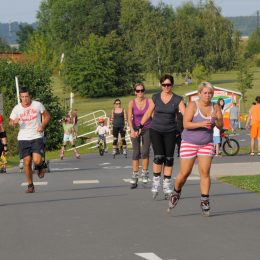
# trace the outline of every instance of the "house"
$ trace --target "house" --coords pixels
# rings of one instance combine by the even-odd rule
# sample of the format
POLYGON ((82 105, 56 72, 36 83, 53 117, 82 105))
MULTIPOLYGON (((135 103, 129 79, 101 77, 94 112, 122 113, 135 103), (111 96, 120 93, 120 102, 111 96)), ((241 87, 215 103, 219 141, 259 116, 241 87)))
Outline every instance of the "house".
MULTIPOLYGON (((229 112, 230 108, 232 105, 232 103, 236 102, 238 106, 238 107, 240 111, 240 105, 242 98, 242 93, 240 92, 235 91, 227 89, 214 86, 214 95, 212 99, 212 102, 216 103, 219 98, 221 98, 223 99, 225 104, 224 107, 223 111, 224 127, 225 129, 229 129, 230 128, 229 117, 229 112)), ((195 91, 187 93, 185 95, 187 102, 194 101, 198 100, 199 96, 198 95, 198 91, 195 91)), ((239 126, 240 128, 240 124, 239 122, 239 126)))

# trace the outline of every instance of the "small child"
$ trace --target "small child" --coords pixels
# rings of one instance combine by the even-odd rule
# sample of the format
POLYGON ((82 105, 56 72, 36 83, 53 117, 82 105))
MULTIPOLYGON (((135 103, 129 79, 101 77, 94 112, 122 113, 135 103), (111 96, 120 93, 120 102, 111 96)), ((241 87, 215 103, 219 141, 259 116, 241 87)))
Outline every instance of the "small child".
POLYGON ((107 152, 106 135, 107 133, 108 135, 109 131, 108 127, 104 125, 105 120, 103 118, 99 118, 98 121, 99 124, 96 129, 95 133, 98 134, 98 138, 97 147, 99 146, 100 140, 102 137, 104 141, 104 146, 105 152, 107 152))
POLYGON ((78 159, 80 159, 80 155, 75 146, 74 141, 74 134, 75 132, 73 124, 69 115, 67 115, 65 119, 66 120, 61 120, 62 126, 63 126, 64 134, 63 141, 63 145, 60 152, 60 159, 63 160, 64 156, 64 154, 67 142, 71 142, 70 143, 73 149, 75 157, 78 159))
POLYGON ((216 157, 221 155, 220 150, 220 145, 221 141, 220 134, 220 130, 215 126, 213 129, 213 141, 215 148, 215 155, 216 157))

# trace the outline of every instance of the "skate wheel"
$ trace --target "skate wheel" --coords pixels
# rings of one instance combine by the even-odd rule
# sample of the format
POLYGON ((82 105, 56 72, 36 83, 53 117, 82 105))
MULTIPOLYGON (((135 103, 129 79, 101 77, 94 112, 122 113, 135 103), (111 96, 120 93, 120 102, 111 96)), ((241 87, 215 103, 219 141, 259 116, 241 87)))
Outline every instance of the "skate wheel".
POLYGON ((158 194, 159 193, 153 193, 153 199, 157 199, 156 198, 158 194))
POLYGON ((169 194, 165 194, 164 196, 165 200, 168 200, 169 198, 169 194))
POLYGON ((166 211, 168 214, 171 213, 171 209, 169 208, 168 207, 166 211))
POLYGON ((133 189, 137 188, 138 184, 134 184, 129 188, 133 189))
POLYGON ((209 210, 207 211, 202 211, 202 216, 207 217, 211 216, 210 215, 210 211, 209 210))

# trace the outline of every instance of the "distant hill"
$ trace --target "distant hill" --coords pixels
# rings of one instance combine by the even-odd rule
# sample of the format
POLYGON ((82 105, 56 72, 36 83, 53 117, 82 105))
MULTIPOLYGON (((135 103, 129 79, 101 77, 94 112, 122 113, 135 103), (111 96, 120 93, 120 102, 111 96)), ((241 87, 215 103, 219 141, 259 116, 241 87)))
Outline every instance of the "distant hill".
POLYGON ((250 36, 252 32, 253 32, 256 30, 257 26, 257 16, 239 16, 237 17, 225 17, 228 19, 234 24, 235 29, 240 31, 242 36, 250 36))
MULTIPOLYGON (((19 29, 19 25, 24 25, 28 23, 23 23, 13 22, 11 23, 0 23, 0 37, 6 41, 7 43, 12 44, 16 44, 17 42, 17 38, 16 33, 19 29)), ((34 28, 38 24, 34 23, 32 24, 31 24, 34 28)))
MULTIPOLYGON (((234 24, 235 29, 240 31, 242 36, 250 36, 252 32, 256 31, 257 23, 257 16, 240 16, 236 17, 225 17, 228 19, 234 24)), ((17 42, 17 38, 16 33, 19 29, 19 24, 23 25, 27 23, 24 23, 13 22, 11 23, 0 23, 0 37, 10 44, 16 44, 17 42)), ((38 25, 36 23, 31 24, 34 28, 38 25)))

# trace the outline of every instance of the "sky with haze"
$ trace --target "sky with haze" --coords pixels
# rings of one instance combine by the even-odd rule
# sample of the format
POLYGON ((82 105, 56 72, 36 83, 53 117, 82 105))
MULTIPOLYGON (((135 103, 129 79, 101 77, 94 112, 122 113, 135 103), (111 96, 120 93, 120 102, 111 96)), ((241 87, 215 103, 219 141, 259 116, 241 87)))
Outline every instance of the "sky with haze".
MULTIPOLYGON (((4 23, 15 22, 13 21, 32 23, 36 21, 36 14, 40 4, 41 0, 0 0, 0 22, 4 23)), ((222 8, 222 15, 227 16, 247 16, 256 15, 257 10, 260 10, 260 0, 215 0, 216 5, 222 8)), ((171 5, 175 8, 188 1, 184 0, 163 0, 164 3, 171 5)), ((159 0, 152 0, 151 2, 156 5, 161 1, 159 0)), ((198 4, 200 0, 191 0, 194 4, 198 4)))

